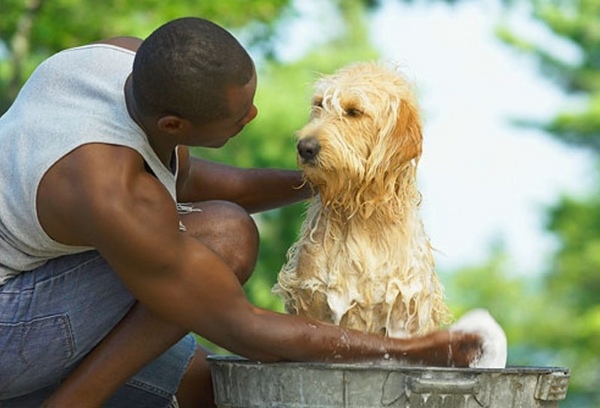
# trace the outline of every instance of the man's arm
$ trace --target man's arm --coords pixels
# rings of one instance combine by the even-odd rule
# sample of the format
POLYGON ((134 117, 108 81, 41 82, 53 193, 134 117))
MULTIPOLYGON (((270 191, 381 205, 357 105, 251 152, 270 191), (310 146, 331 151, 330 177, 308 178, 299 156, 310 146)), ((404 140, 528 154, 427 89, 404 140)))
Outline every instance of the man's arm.
MULTIPOLYGON (((422 357, 419 352, 432 345, 426 341, 396 340, 345 330, 338 327, 295 316, 280 314, 255 307, 247 299, 238 280, 224 261, 205 245, 178 229, 179 218, 171 198, 164 187, 152 176, 145 171, 142 158, 129 148, 97 144, 83 146, 55 165, 45 176, 39 190, 40 218, 46 231, 55 239, 66 244, 94 246, 113 268, 139 302, 162 319, 199 334, 239 355, 262 361, 293 360, 297 361, 378 358, 388 354, 393 357, 411 356, 422 357)), ((447 363, 442 356, 430 356, 432 362, 447 363)), ((468 363, 458 357, 457 364, 468 363)))
POLYGON ((180 147, 178 151, 180 163, 178 181, 178 200, 186 202, 203 201, 216 199, 231 201, 245 208, 248 212, 253 213, 268 210, 290 204, 309 198, 313 193, 308 184, 304 182, 301 171, 295 170, 273 169, 245 169, 191 157, 187 147, 180 147))
MULTIPOLYGON (((398 340, 354 331, 300 317, 281 314, 257 308, 248 302, 240 284, 234 274, 221 258, 200 242, 178 229, 179 218, 171 198, 161 184, 145 171, 142 158, 133 150, 123 147, 98 144, 83 146, 58 163, 43 177, 38 196, 40 219, 45 230, 55 239, 66 244, 95 246, 142 305, 159 318, 185 331, 193 331, 237 354, 260 361, 346 361, 383 358, 387 356, 439 365, 467 365, 476 355, 480 347, 478 337, 456 333, 440 332, 420 338, 398 340)), ((87 384, 86 379, 98 375, 99 371, 84 368, 102 367, 103 390, 108 392, 117 388, 125 380, 118 374, 133 373, 152 359, 156 350, 134 350, 136 358, 122 359, 118 352, 132 349, 131 334, 126 327, 112 332, 109 341, 103 341, 97 352, 100 357, 88 361, 74 384, 87 384), (114 367, 118 367, 118 373, 111 377, 114 367)))

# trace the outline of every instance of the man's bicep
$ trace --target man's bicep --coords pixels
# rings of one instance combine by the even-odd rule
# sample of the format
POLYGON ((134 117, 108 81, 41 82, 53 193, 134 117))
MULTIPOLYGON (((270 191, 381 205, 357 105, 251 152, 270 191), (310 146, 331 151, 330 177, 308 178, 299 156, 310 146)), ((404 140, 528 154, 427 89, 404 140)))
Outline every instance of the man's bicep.
POLYGON ((240 284, 231 270, 217 254, 188 234, 179 230, 179 219, 174 203, 166 191, 149 180, 147 184, 143 182, 137 184, 131 193, 133 197, 106 212, 113 218, 105 221, 95 245, 135 297, 150 310, 170 321, 197 333, 217 339, 225 338, 223 323, 233 317, 228 314, 234 304, 248 306, 240 284))
POLYGON ((141 174, 134 180, 120 188, 115 188, 112 192, 108 191, 91 206, 89 228, 86 232, 87 238, 98 251, 108 259, 126 265, 143 265, 147 267, 146 263, 156 265, 152 268, 161 269, 163 263, 169 264, 173 255, 169 247, 175 245, 180 238, 179 233, 179 220, 175 203, 166 190, 155 178, 147 174, 141 174))

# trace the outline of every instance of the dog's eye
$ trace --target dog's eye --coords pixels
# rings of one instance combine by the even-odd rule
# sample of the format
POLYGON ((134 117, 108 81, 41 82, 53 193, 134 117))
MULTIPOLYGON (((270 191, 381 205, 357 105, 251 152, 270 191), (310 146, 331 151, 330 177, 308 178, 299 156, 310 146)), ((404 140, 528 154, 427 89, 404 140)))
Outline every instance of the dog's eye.
POLYGON ((313 99, 312 106, 314 108, 322 108, 322 99, 315 99, 314 101, 313 99))
POLYGON ((319 103, 313 103, 310 110, 310 118, 312 119, 320 117, 322 110, 322 106, 321 102, 317 102, 319 103))
POLYGON ((354 108, 347 108, 345 111, 345 115, 349 117, 358 117, 362 115, 363 113, 360 109, 354 108))

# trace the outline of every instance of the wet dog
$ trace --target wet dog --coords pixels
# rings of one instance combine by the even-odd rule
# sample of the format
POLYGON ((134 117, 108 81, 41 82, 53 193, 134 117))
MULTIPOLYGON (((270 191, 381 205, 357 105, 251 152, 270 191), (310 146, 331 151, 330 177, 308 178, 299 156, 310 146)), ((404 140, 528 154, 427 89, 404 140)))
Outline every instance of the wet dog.
POLYGON ((303 170, 305 179, 318 192, 309 205, 299 238, 289 250, 287 263, 283 266, 273 291, 283 297, 288 312, 309 317, 363 331, 380 333, 393 337, 403 337, 425 334, 449 322, 449 314, 435 270, 431 246, 419 213, 421 195, 417 187, 417 168, 422 150, 422 125, 415 95, 410 81, 394 66, 377 63, 356 63, 318 80, 312 102, 310 120, 298 133, 298 161, 303 170))

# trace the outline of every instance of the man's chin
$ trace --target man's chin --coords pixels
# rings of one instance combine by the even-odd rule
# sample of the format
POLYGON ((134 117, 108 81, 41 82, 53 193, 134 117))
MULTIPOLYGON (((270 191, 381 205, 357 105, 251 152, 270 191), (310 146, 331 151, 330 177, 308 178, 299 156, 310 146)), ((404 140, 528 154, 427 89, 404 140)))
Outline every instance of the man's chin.
POLYGON ((216 143, 210 147, 214 148, 220 148, 224 146, 228 143, 229 139, 227 139, 220 143, 216 143))
POLYGON ((197 147, 200 147, 212 149, 217 149, 222 147, 227 144, 227 142, 230 140, 228 139, 221 142, 215 142, 208 144, 202 143, 204 144, 198 144, 197 147))

